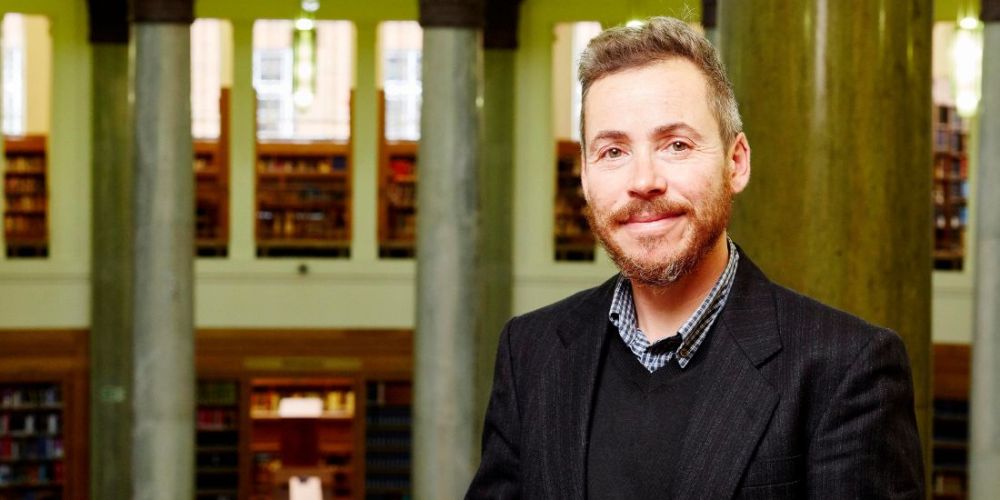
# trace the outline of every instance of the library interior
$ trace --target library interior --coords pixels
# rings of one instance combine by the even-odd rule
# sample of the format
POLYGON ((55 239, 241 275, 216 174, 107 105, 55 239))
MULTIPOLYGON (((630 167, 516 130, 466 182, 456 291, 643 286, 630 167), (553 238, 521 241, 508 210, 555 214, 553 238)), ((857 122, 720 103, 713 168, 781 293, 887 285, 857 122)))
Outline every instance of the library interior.
POLYGON ((579 54, 602 29, 660 15, 683 18, 717 45, 734 87, 754 156, 754 181, 736 200, 730 233, 773 280, 900 333, 910 356, 929 494, 936 499, 990 498, 997 491, 1000 460, 1000 244, 1000 103, 1000 0, 920 0, 892 2, 637 0, 374 0, 365 3, 324 0, 4 0, 0 7, 2 227, 0 238, 0 499, 135 499, 142 488, 160 492, 147 498, 289 499, 295 475, 317 476, 325 499, 459 498, 475 472, 498 339, 506 320, 594 286, 618 272, 589 229, 581 183, 579 54), (464 4, 478 5, 479 19, 461 15, 464 4))

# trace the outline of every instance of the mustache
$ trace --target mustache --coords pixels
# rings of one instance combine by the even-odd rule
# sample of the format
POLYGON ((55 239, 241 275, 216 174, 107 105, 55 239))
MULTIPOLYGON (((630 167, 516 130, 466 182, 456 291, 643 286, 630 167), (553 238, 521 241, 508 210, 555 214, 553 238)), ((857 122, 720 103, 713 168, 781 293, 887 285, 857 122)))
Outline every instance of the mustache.
POLYGON ((604 218, 605 222, 624 222, 635 216, 642 216, 658 214, 670 214, 674 215, 687 213, 691 211, 692 207, 689 203, 682 202, 665 198, 657 198, 651 200, 637 199, 633 199, 624 205, 608 213, 604 218))

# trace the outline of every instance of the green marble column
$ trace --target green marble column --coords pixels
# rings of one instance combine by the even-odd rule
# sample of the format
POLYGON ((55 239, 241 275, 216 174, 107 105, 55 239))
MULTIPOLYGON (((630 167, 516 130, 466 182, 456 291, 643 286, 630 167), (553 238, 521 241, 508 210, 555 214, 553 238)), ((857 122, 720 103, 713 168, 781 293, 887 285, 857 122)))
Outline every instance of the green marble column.
POLYGON ((131 124, 127 2, 119 0, 111 2, 89 1, 92 59, 92 129, 91 316, 89 340, 90 350, 90 498, 129 498, 131 491, 130 449, 132 352, 131 298, 132 282, 132 187, 131 124))
MULTIPOLYGON (((484 30, 483 127, 482 155, 480 165, 480 209, 479 272, 481 289, 477 344, 475 436, 480 436, 493 379, 494 363, 500 332, 512 313, 512 237, 513 159, 515 59, 520 1, 494 0, 486 4, 487 13, 484 30)), ((474 456, 478 457, 481 451, 478 438, 474 445, 474 456)))
MULTIPOLYGON (((512 302, 512 247, 513 119, 514 51, 507 49, 486 49, 484 53, 484 102, 483 149, 480 177, 480 195, 482 230, 480 234, 480 271, 481 301, 477 343, 478 359, 477 366, 476 435, 480 436, 493 379, 494 361, 501 331, 511 314, 512 302)), ((480 450, 478 439, 473 449, 477 456, 480 450)))
POLYGON ((752 152, 752 178, 746 191, 737 198, 732 225, 734 238, 773 280, 898 332, 906 343, 913 371, 917 415, 927 460, 929 456, 931 237, 931 117, 930 72, 932 0, 897 1, 753 0, 722 0, 719 6, 719 32, 724 60, 736 90, 752 152))
POLYGON ((194 271, 194 180, 191 172, 192 148, 190 96, 190 26, 194 10, 190 1, 137 0, 135 4, 135 156, 136 160, 135 201, 134 345, 133 442, 132 451, 133 499, 180 500, 194 497, 194 464, 195 404, 193 275, 194 271))

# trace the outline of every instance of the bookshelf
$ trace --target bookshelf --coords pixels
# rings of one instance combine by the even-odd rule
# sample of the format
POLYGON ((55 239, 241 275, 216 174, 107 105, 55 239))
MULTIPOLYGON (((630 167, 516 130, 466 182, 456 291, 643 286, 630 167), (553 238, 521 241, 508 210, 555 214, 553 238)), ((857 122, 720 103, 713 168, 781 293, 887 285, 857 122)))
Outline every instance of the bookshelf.
POLYGON ((6 246, 7 257, 48 257, 48 193, 47 170, 46 137, 41 135, 28 136, 4 136, 4 145, 6 165, 4 172, 4 231, 6 246))
POLYGON ((26 382, 16 383, 0 383, 0 498, 63 498, 66 478, 66 449, 63 438, 64 421, 63 388, 60 382, 26 382))
POLYGON ((937 106, 935 110, 933 168, 933 189, 935 241, 934 252, 934 268, 944 270, 962 270, 965 252, 964 236, 967 224, 968 188, 967 130, 966 125, 953 106, 937 106))
POLYGON ((240 431, 241 427, 240 396, 240 383, 235 380, 199 380, 197 385, 195 498, 207 500, 235 500, 239 498, 240 474, 240 431))
POLYGON ((193 144, 194 154, 194 162, 193 167, 196 186, 196 211, 195 215, 196 227, 196 255, 203 257, 225 257, 228 252, 229 218, 229 191, 228 187, 229 171, 229 88, 222 88, 220 92, 220 132, 218 138, 209 140, 195 139, 193 144))
POLYGON ((379 224, 378 229, 379 255, 383 258, 411 258, 415 256, 416 229, 417 177, 417 157, 419 146, 418 141, 390 141, 385 138, 385 107, 384 92, 379 91, 380 117, 379 184, 379 224))
POLYGON ((261 142, 257 144, 256 191, 256 221, 257 255, 264 257, 296 256, 333 257, 350 257, 351 160, 349 143, 319 142, 261 142))
POLYGON ((406 380, 393 380, 391 381, 367 381, 366 386, 366 401, 365 486, 366 498, 373 500, 399 500, 411 497, 412 415, 412 384, 406 380))
POLYGON ((932 497, 936 500, 965 500, 968 495, 968 469, 969 406, 970 372, 971 352, 968 344, 934 344, 934 383, 931 489, 932 497))
POLYGON ((579 143, 575 141, 559 140, 556 145, 556 180, 554 212, 554 244, 556 261, 593 261, 597 242, 590 230, 586 215, 588 208, 584 197, 580 180, 581 159, 579 143))
POLYGON ((356 423, 355 396, 358 392, 359 382, 355 377, 281 377, 277 378, 256 378, 251 381, 250 405, 252 468, 251 499, 270 499, 276 476, 282 467, 282 455, 292 449, 299 460, 314 461, 332 474, 332 490, 335 498, 353 498, 356 493, 355 477, 356 433, 359 427, 356 423), (278 406, 281 400, 288 397, 317 397, 323 401, 323 414, 317 419, 286 419, 278 416, 278 406), (290 425, 294 426, 307 439, 288 444, 289 435, 282 431, 290 425), (316 442, 315 457, 311 455, 309 447, 316 442))

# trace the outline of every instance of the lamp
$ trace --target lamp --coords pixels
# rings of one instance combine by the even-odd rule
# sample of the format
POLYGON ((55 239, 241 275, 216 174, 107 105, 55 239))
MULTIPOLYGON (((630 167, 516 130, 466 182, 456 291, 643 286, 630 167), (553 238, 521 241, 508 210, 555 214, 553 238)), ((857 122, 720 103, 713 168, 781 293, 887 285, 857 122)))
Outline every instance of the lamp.
POLYGON ((297 108, 305 111, 312 103, 315 95, 316 83, 316 42, 315 13, 319 7, 319 0, 303 0, 301 4, 302 11, 294 23, 292 46, 293 56, 293 100, 297 108))
POLYGON ((982 34, 982 24, 974 16, 961 19, 953 41, 952 50, 953 74, 957 111, 961 117, 971 117, 977 113, 979 101, 981 96, 981 76, 983 41, 982 34))

